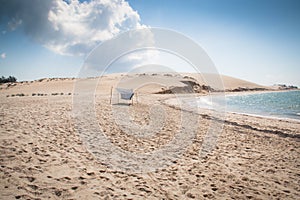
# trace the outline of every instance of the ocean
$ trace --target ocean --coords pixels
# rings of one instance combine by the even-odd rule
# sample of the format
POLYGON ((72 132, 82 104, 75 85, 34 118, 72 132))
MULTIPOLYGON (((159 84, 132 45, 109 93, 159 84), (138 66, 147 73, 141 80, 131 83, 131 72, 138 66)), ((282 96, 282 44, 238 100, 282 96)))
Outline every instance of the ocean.
MULTIPOLYGON (((300 90, 294 91, 267 92, 266 93, 238 94, 230 94, 225 96, 226 104, 226 111, 231 112, 270 117, 281 118, 287 118, 300 120, 300 90)), ((207 97, 200 97, 197 101, 197 106, 205 108, 209 108, 218 107, 218 105, 213 105, 210 97, 206 96, 207 97)), ((214 100, 214 104, 218 104, 218 100, 214 100)))

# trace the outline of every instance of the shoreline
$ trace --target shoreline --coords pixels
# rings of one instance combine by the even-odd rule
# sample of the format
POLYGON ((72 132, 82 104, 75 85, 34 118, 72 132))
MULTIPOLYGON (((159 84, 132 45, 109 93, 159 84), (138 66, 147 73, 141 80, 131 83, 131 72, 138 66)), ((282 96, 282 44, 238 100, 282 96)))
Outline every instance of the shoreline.
MULTIPOLYGON (((300 122, 300 118, 299 119, 291 117, 284 116, 280 116, 280 112, 279 114, 269 115, 266 113, 256 114, 258 113, 250 113, 239 111, 227 111, 225 112, 240 114, 251 116, 267 118, 274 119, 290 121, 293 121, 300 122)), ((236 96, 251 95, 262 94, 269 93, 267 94, 274 93, 282 93, 287 92, 300 91, 299 89, 295 90, 294 89, 292 90, 276 91, 258 92, 250 93, 236 94, 230 95, 232 94, 227 95, 227 94, 224 96, 236 96)), ((298 113, 294 114, 300 117, 300 116, 298 113)))
MULTIPOLYGON (((234 111, 227 110, 227 107, 225 103, 225 114, 229 113, 233 114, 242 115, 253 117, 264 118, 278 120, 283 120, 289 122, 289 121, 294 122, 300 123, 300 119, 296 119, 291 117, 286 117, 275 115, 271 116, 271 115, 264 114, 248 113, 244 112, 234 111)), ((224 93, 224 97, 226 98, 226 96, 240 96, 256 94, 272 93, 285 92, 296 91, 300 91, 300 90, 289 90, 285 91, 258 91, 234 92, 234 94, 230 93, 224 93)), ((175 106, 179 109, 178 105, 167 103, 167 101, 172 101, 173 98, 174 100, 177 98, 171 97, 170 98, 166 98, 163 100, 166 105, 175 106)), ((197 95, 197 97, 195 98, 200 98, 207 97, 211 94, 200 94, 202 95, 197 95)), ((197 107, 200 109, 207 110, 207 111, 211 110, 216 111, 216 110, 212 108, 202 107, 197 107)), ((187 94, 183 95, 182 95, 184 99, 190 99, 189 95, 187 94)), ((212 95, 217 95, 221 93, 219 93, 212 93, 212 95)))
POLYGON ((300 124, 300 119, 286 118, 281 117, 277 117, 273 116, 275 117, 264 115, 255 114, 247 113, 237 112, 229 111, 225 111, 231 114, 234 114, 247 116, 265 119, 277 120, 281 121, 290 122, 295 122, 300 124))
MULTIPOLYGON (((289 118, 279 117, 264 115, 255 114, 247 113, 238 112, 230 111, 226 111, 225 109, 225 115, 230 114, 245 116, 253 117, 261 119, 268 119, 280 121, 291 122, 295 122, 300 124, 300 120, 298 119, 289 118)), ((164 104, 171 107, 175 107, 177 109, 183 109, 179 107, 178 106, 173 104, 166 103, 164 104)), ((197 107, 201 110, 203 110, 207 112, 211 111, 215 111, 214 109, 204 108, 197 107)), ((177 98, 168 98, 164 101, 175 99, 177 98)), ((195 113, 198 114, 202 114, 200 113, 195 113)), ((188 111, 187 109, 186 111, 188 111)))

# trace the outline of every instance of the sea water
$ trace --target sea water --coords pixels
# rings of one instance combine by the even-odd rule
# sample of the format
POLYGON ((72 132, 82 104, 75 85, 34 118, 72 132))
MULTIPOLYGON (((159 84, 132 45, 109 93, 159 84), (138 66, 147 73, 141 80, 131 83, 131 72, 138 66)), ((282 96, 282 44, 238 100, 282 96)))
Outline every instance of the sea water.
MULTIPOLYGON (((226 105, 225 110, 228 112, 242 113, 246 114, 280 118, 288 118, 300 120, 300 90, 295 90, 293 91, 269 92, 262 93, 242 94, 226 95, 225 98, 226 105)), ((204 97, 200 97, 197 101, 198 107, 209 108, 213 108, 213 103, 218 105, 218 101, 211 101, 212 98, 208 96, 204 97)))

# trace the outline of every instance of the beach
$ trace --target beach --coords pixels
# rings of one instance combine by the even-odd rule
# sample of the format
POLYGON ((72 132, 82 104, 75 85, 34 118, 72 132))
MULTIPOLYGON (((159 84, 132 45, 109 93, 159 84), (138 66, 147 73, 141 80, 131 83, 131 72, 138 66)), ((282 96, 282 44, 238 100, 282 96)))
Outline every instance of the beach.
MULTIPOLYGON (((102 162, 92 153, 88 149, 76 128, 77 123, 73 116, 74 96, 74 84, 77 79, 45 79, 38 81, 18 83, 11 86, 1 85, 0 102, 0 134, 1 166, 0 170, 1 180, 0 199, 298 199, 300 195, 300 122, 295 120, 281 119, 275 119, 232 113, 226 113, 224 120, 218 120, 203 111, 187 113, 199 121, 195 136, 180 157, 171 164, 163 168, 143 173, 118 170, 110 167, 108 163, 102 162), (204 157, 199 156, 205 136, 212 122, 223 128, 218 136, 216 147, 204 157)), ((121 74, 104 76, 98 83, 100 84, 95 91, 95 101, 96 115, 100 126, 113 145, 117 146, 126 151, 144 153, 159 149, 170 141, 179 129, 181 110, 164 102, 170 98, 175 98, 170 94, 157 93, 163 88, 156 86, 143 87, 139 91, 137 99, 133 98, 133 105, 123 105, 123 108, 131 107, 133 120, 140 125, 149 125, 149 108, 154 105, 160 106, 166 113, 164 126, 155 137, 137 138, 133 135, 129 135, 116 125, 116 117, 113 113, 110 101, 111 87, 116 85, 116 80, 121 74)), ((232 90, 243 87, 256 88, 260 86, 226 77, 225 83, 226 89, 232 90)), ((180 86, 178 79, 171 85, 180 86)), ((96 147, 98 141, 92 141, 96 147)), ((144 81, 143 77, 138 80, 144 81)))

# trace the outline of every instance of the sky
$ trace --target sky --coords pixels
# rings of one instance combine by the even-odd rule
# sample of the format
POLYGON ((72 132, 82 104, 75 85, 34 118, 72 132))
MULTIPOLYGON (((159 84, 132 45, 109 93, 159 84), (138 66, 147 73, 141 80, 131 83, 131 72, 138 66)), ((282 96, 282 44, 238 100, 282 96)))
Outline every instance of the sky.
POLYGON ((16 0, 0 0, 0 76, 14 76, 19 80, 32 80, 47 77, 76 77, 86 58, 93 49, 98 45, 113 38, 122 32, 143 27, 153 27, 164 28, 176 31, 192 39, 201 46, 212 60, 220 73, 265 85, 284 84, 300 86, 300 1, 296 0, 165 0, 100 0, 78 1, 49 0, 45 1, 35 0, 20 1, 16 0))

